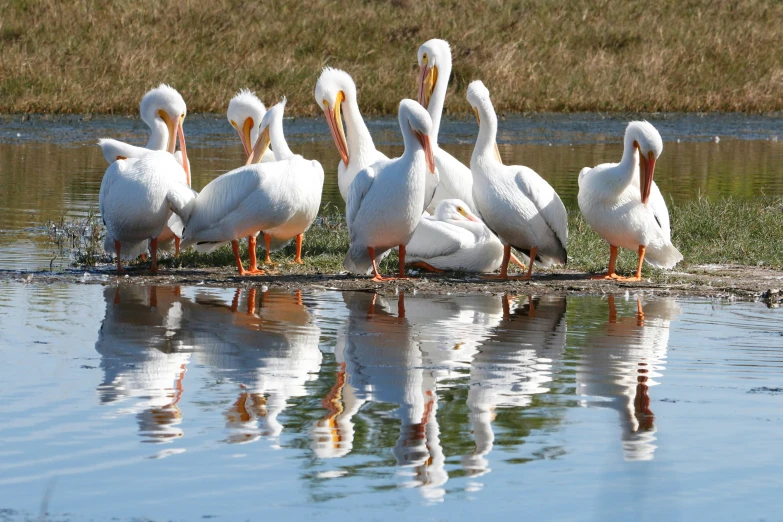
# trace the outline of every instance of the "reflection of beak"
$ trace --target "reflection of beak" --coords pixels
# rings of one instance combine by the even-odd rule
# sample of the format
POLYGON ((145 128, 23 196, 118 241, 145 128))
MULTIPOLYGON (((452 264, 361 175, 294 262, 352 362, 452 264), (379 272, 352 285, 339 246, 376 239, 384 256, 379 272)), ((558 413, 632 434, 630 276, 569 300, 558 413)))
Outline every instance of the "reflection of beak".
POLYGON ((641 199, 643 204, 646 205, 648 201, 653 180, 655 164, 655 159, 652 151, 649 152, 647 158, 642 154, 640 149, 640 161, 639 159, 640 173, 641 199))
POLYGON ((417 131, 413 131, 415 135, 421 144, 424 150, 426 158, 427 165, 429 170, 432 174, 435 174, 435 169, 434 154, 430 143, 430 139, 428 135, 423 134, 417 131))
POLYGON ((177 126, 179 122, 179 119, 172 119, 165 110, 160 109, 157 114, 159 115, 166 125, 168 130, 168 134, 167 151, 172 154, 174 154, 176 146, 177 132, 177 126))
POLYGON ((418 96, 418 102, 427 110, 438 75, 437 66, 429 67, 428 64, 428 58, 425 56, 422 64, 420 68, 420 72, 418 96))
POLYGON ((263 155, 264 155, 270 144, 270 138, 269 127, 267 126, 262 130, 252 150, 252 154, 248 156, 247 165, 259 163, 263 155))
POLYGON ((182 166, 186 174, 187 184, 190 188, 191 184, 191 174, 188 160, 187 156, 185 139, 183 121, 178 126, 178 134, 179 144, 182 155, 182 166))
POLYGON ((329 108, 329 104, 324 99, 324 114, 339 153, 344 164, 348 167, 349 157, 347 143, 342 123, 341 114, 341 105, 345 98, 344 94, 341 90, 335 100, 334 108, 329 108))

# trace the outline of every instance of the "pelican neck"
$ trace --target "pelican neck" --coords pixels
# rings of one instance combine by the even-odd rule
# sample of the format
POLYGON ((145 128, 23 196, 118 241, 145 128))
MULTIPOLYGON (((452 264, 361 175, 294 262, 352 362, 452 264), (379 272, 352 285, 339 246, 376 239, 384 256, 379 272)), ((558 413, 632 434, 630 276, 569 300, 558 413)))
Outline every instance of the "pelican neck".
POLYGON ((294 154, 288 146, 284 136, 283 125, 283 109, 278 109, 273 115, 270 125, 270 137, 271 147, 277 161, 282 161, 291 158, 294 154))
POLYGON ((361 115, 359 107, 355 96, 346 96, 343 105, 343 117, 345 125, 347 146, 349 155, 349 161, 356 157, 360 157, 362 153, 368 150, 375 150, 374 143, 367 127, 361 115))
POLYGON ((473 155, 486 158, 487 157, 494 159, 497 129, 497 117, 491 102, 477 106, 480 120, 479 131, 473 155))
POLYGON ((428 107, 428 111, 432 121, 432 127, 429 135, 433 144, 438 142, 439 128, 448 87, 448 83, 451 72, 452 66, 450 55, 448 58, 443 58, 444 62, 442 66, 438 65, 438 77, 428 107))

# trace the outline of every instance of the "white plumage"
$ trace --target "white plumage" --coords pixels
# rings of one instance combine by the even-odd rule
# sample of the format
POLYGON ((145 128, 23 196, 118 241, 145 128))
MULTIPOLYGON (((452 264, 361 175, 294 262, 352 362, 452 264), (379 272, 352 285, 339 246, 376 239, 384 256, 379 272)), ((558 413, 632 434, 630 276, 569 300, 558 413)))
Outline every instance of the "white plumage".
MULTIPOLYGON (((251 155, 253 146, 256 142, 260 131, 260 124, 262 119, 266 112, 266 108, 254 93, 247 89, 242 89, 230 100, 227 112, 227 118, 229 122, 238 134, 247 157, 251 155)), ((261 163, 276 161, 275 155, 272 150, 266 150, 261 159, 261 163)))
POLYGON ((452 67, 451 51, 448 42, 438 39, 432 39, 421 45, 418 51, 418 61, 420 68, 418 102, 427 109, 432 121, 430 138, 439 179, 428 178, 428 199, 427 209, 431 214, 440 202, 447 199, 459 199, 466 203, 470 210, 475 212, 476 207, 473 200, 472 189, 473 180, 471 170, 438 146, 438 135, 440 122, 452 67))
POLYGON ((122 270, 120 258, 133 259, 146 249, 147 241, 154 239, 152 251, 154 271, 156 267, 155 260, 157 238, 165 226, 171 212, 176 213, 185 221, 189 218, 196 194, 186 185, 177 180, 183 169, 169 152, 154 151, 141 157, 117 161, 111 164, 104 175, 99 193, 99 208, 108 232, 107 239, 111 238, 112 244, 104 244, 107 252, 117 251, 118 270, 122 270))
POLYGON ((376 150, 371 136, 363 120, 358 106, 356 86, 350 75, 341 70, 325 67, 317 82, 314 92, 316 102, 323 111, 341 158, 338 168, 338 186, 343 200, 347 202, 352 181, 361 170, 378 162, 388 160, 387 156, 376 150), (343 130, 343 116, 345 125, 343 130))
POLYGON ((507 267, 511 246, 527 254, 531 259, 526 279, 531 277, 534 259, 545 266, 566 263, 567 221, 567 212, 560 198, 551 186, 533 170, 523 166, 506 166, 501 163, 496 145, 497 117, 491 102, 488 91, 481 81, 473 81, 468 88, 467 98, 477 115, 480 127, 476 144, 471 160, 471 171, 474 177, 473 194, 479 215, 505 246, 500 278, 507 278, 507 267))
POLYGON ((633 279, 638 280, 641 276, 642 259, 659 268, 671 268, 683 258, 680 252, 672 245, 669 215, 663 196, 653 180, 655 161, 662 152, 663 146, 660 134, 650 123, 642 121, 629 123, 625 133, 623 157, 619 163, 599 165, 591 169, 586 167, 579 174, 579 207, 585 219, 598 234, 610 244, 612 253, 607 278, 620 278, 613 273, 617 247, 640 251, 640 258, 637 273, 633 279))
POLYGON ((399 107, 398 117, 404 141, 405 150, 402 156, 390 161, 377 163, 361 171, 352 182, 346 208, 346 215, 351 244, 343 264, 345 268, 355 273, 366 274, 373 268, 376 280, 383 280, 374 265, 383 253, 395 246, 400 246, 400 277, 404 276, 405 245, 409 242, 421 216, 425 195, 425 176, 435 172, 434 161, 428 135, 432 123, 426 111, 413 100, 402 100, 399 107))
MULTIPOLYGON (((282 136, 282 118, 285 100, 269 110, 261 121, 262 131, 254 148, 252 160, 257 163, 271 142, 276 154, 288 158, 277 162, 250 165, 234 170, 215 179, 203 189, 196 200, 192 216, 185 229, 183 239, 183 248, 195 244, 200 251, 208 251, 228 241, 235 243, 237 238, 254 234, 261 230, 281 239, 289 239, 303 233, 311 224, 319 209, 323 180, 323 169, 317 161, 307 160, 290 152, 282 136)), ((240 274, 246 273, 238 260, 238 245, 234 244, 240 274)))
POLYGON ((406 248, 409 263, 424 263, 438 270, 455 270, 482 273, 497 270, 503 258, 503 245, 487 226, 472 213, 465 202, 455 199, 441 200, 437 206, 433 216, 423 216, 406 248))

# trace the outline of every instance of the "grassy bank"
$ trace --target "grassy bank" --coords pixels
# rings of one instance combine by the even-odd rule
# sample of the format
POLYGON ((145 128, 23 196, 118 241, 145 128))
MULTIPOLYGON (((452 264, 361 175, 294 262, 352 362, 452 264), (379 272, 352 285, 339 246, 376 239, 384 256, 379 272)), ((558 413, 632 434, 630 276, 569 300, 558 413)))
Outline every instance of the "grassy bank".
POLYGON ((452 113, 468 113, 464 92, 470 80, 483 79, 500 111, 783 111, 783 3, 770 0, 651 2, 613 0, 560 2, 490 1, 441 2, 332 0, 250 3, 227 0, 162 2, 148 0, 115 2, 35 0, 0 0, 0 112, 136 113, 141 94, 159 82, 168 82, 181 91, 192 112, 223 112, 230 96, 240 87, 253 87, 267 103, 286 94, 290 114, 313 115, 318 111, 311 94, 320 69, 326 65, 344 68, 356 78, 365 114, 393 114, 400 98, 415 96, 416 48, 430 37, 446 38, 453 46, 454 68, 446 110, 452 113))
MULTIPOLYGON (((677 269, 687 269, 695 265, 714 264, 733 264, 783 269, 783 198, 760 198, 753 200, 723 198, 718 200, 698 199, 670 206, 674 244, 681 250, 685 260, 677 269)), ((280 274, 313 273, 334 274, 342 271, 342 260, 350 242, 343 215, 332 206, 321 212, 317 221, 305 237, 303 252, 305 265, 301 266, 289 264, 295 254, 293 244, 273 254, 273 261, 279 263, 276 269, 280 274)), ((569 219, 568 268, 586 272, 605 271, 609 253, 608 245, 593 232, 577 211, 571 210, 569 219)), ((190 249, 178 258, 164 257, 160 263, 165 267, 205 268, 234 266, 234 258, 229 248, 224 247, 210 254, 200 254, 190 249)), ((95 261, 96 257, 89 245, 100 245, 100 235, 80 220, 77 231, 63 233, 68 239, 83 234, 84 240, 69 239, 75 247, 77 263, 83 266, 95 261)), ((618 272, 631 274, 636 268, 636 252, 622 251, 618 261, 618 272)), ((388 274, 396 270, 397 257, 393 252, 380 267, 388 274)), ((645 265, 645 275, 654 276, 661 272, 645 265)), ((101 221, 94 219, 93 224, 98 227, 101 221)), ((263 260, 263 251, 259 248, 259 257, 263 260)), ((247 260, 247 252, 242 251, 243 259, 247 260)))

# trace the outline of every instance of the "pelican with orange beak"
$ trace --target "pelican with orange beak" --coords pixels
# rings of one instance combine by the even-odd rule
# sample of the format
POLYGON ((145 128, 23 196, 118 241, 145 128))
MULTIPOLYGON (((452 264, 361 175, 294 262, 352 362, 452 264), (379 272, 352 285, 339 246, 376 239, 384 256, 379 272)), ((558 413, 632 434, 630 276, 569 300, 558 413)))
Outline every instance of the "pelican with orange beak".
MULTIPOLYGON (((229 122, 238 134, 244 150, 246 159, 252 154, 253 146, 257 140, 260 129, 260 123, 266 112, 266 108, 254 93, 247 89, 242 89, 230 100, 227 112, 227 118, 229 122)), ((261 159, 260 163, 275 161, 275 157, 272 149, 267 149, 261 159)))
POLYGON ((579 186, 578 203, 584 218, 599 235, 610 244, 610 259, 607 273, 594 278, 627 281, 641 281, 642 264, 646 261, 655 267, 670 269, 684 258, 672 243, 669 214, 662 194, 653 180, 656 161, 663 149, 662 139, 654 126, 645 121, 635 121, 626 126, 623 155, 619 163, 599 165, 593 168, 586 167, 580 172, 578 180, 579 186), (638 251, 638 263, 635 275, 630 277, 621 277, 614 272, 619 247, 638 251))
MULTIPOLYGON (((187 112, 185 103, 181 95, 170 86, 162 84, 144 94, 140 104, 140 116, 152 131, 146 147, 135 146, 115 139, 100 139, 98 143, 106 160, 110 165, 117 160, 139 158, 153 151, 167 151, 173 155, 182 168, 170 171, 175 180, 189 186, 191 185, 190 165, 187 157, 183 127, 183 123, 187 112), (180 151, 176 152, 177 139, 180 144, 180 151)), ((175 253, 179 253, 179 239, 183 225, 177 217, 171 215, 171 223, 166 225, 157 239, 160 247, 174 239, 175 253)), ((113 249, 114 239, 107 236, 105 245, 106 249, 113 249)))
POLYGON ((341 70, 325 67, 316 84, 314 91, 315 100, 323 112, 341 159, 338 166, 338 187, 343 200, 347 201, 352 181, 361 170, 380 161, 389 160, 386 156, 375 148, 372 138, 363 120, 358 106, 356 85, 350 75, 341 70))
POLYGON ((385 162, 379 162, 360 171, 351 183, 346 208, 346 215, 350 236, 350 247, 343 264, 347 270, 360 274, 366 274, 373 270, 375 281, 385 281, 378 271, 377 264, 383 254, 395 246, 399 246, 399 278, 404 278, 405 246, 410 240, 420 220, 425 199, 426 177, 435 175, 436 168, 429 136, 432 124, 428 112, 412 100, 402 100, 399 107, 398 118, 403 137, 405 149, 401 157, 385 162))

